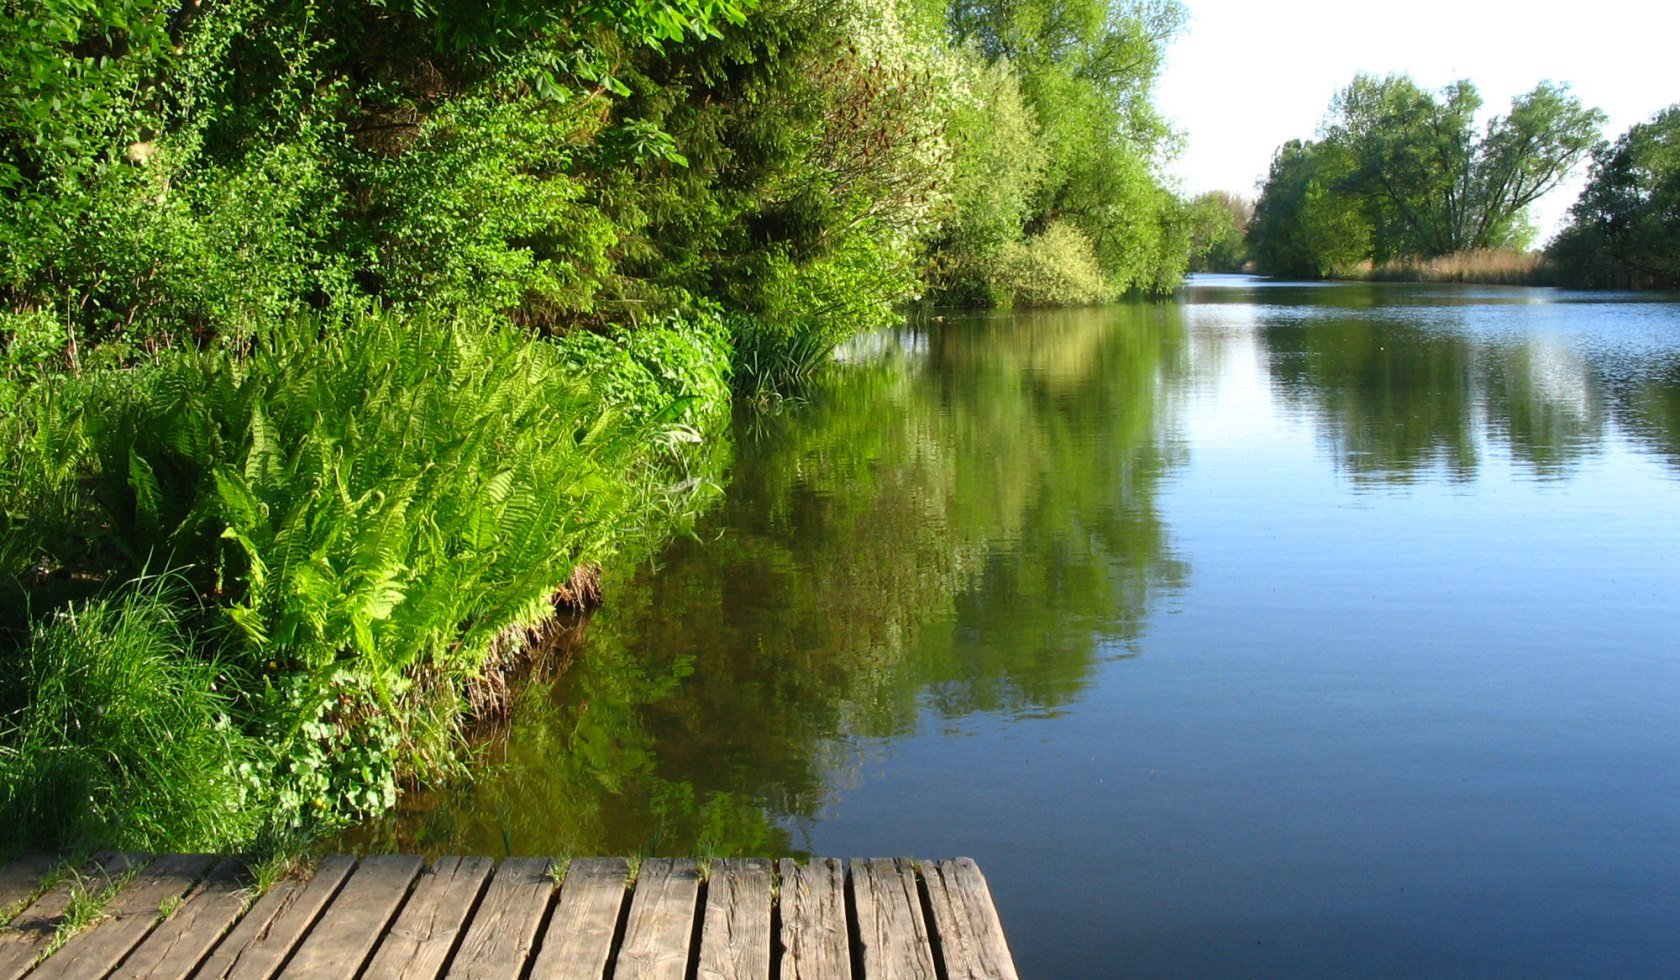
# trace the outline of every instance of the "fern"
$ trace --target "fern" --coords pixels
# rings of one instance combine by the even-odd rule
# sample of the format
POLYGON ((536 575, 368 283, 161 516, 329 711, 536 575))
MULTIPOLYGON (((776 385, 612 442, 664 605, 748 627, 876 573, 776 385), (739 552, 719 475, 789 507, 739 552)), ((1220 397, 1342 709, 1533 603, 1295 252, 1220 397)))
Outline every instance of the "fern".
MULTIPOLYGON (((482 672, 502 636, 552 616, 551 596, 579 565, 599 564, 656 539, 705 497, 692 473, 708 450, 697 432, 719 419, 727 389, 719 380, 694 386, 714 397, 699 400, 615 342, 597 337, 558 344, 515 333, 379 315, 326 331, 306 321, 282 325, 243 350, 173 351, 138 369, 66 380, 12 426, 28 458, 35 496, 7 496, 7 521, 30 533, 7 536, 9 569, 37 559, 105 578, 132 574, 150 559, 177 569, 223 626, 231 677, 250 678, 241 699, 255 727, 282 752, 275 780, 316 787, 289 800, 317 799, 319 773, 290 758, 311 739, 383 718, 418 761, 448 754, 414 740, 448 734, 428 719, 456 711, 454 704, 404 712, 402 700, 419 674, 464 682, 482 672), (347 713, 308 701, 346 677, 361 706, 347 713)), ((674 325, 666 345, 685 343, 674 325)), ((328 799, 328 812, 354 811, 328 799)))

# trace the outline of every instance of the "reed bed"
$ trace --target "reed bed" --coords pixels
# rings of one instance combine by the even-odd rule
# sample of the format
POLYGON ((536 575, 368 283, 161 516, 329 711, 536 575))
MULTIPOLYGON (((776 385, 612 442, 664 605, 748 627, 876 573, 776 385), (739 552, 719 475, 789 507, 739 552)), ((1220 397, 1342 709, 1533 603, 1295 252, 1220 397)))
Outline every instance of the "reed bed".
POLYGON ((1352 278, 1378 282, 1456 283, 1499 285, 1545 285, 1551 280, 1551 264, 1542 253, 1535 251, 1500 250, 1477 250, 1429 258, 1397 258, 1378 263, 1363 262, 1352 278))

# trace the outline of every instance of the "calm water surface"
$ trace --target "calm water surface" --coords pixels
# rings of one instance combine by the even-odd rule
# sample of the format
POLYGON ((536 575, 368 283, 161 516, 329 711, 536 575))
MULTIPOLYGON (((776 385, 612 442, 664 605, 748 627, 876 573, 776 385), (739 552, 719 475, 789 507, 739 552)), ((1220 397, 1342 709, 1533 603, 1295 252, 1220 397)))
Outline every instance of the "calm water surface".
POLYGON ((1170 305, 957 319, 864 338, 803 408, 740 425, 726 499, 699 531, 611 590, 564 669, 529 687, 474 787, 409 800, 400 816, 360 831, 359 846, 522 854, 663 853, 975 856, 985 871, 1026 977, 1345 974, 1660 975, 1680 960, 1680 304, 1641 297, 1490 288, 1306 286, 1205 277, 1170 305))

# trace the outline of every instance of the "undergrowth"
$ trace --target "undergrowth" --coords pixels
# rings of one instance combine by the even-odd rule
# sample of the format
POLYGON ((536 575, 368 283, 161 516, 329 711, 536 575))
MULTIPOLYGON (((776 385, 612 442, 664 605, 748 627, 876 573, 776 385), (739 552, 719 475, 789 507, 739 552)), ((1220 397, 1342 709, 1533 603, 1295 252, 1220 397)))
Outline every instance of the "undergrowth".
POLYGON ((692 517, 713 493, 720 443, 703 435, 728 408, 720 325, 672 320, 629 336, 539 340, 515 329, 375 314, 335 326, 297 319, 239 348, 172 349, 133 367, 49 378, 15 395, 19 409, 4 420, 4 617, 15 643, 0 651, 0 809, 11 844, 35 846, 284 850, 284 842, 391 806, 403 778, 435 776, 454 764, 458 734, 486 674, 508 667, 520 640, 555 615, 554 594, 575 572, 649 545, 692 517))

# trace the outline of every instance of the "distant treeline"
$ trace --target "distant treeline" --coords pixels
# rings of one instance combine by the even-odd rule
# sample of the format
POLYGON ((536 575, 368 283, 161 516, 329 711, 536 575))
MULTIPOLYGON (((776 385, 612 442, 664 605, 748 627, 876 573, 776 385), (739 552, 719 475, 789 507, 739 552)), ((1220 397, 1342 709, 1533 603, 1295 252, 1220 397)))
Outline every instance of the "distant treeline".
POLYGON ((1317 140, 1292 140, 1278 149, 1245 232, 1246 259, 1265 274, 1312 278, 1353 276, 1523 279, 1586 286, 1667 287, 1680 278, 1680 107, 1672 107, 1609 144, 1599 136, 1604 113, 1583 106, 1566 88, 1543 82, 1477 131, 1475 117, 1483 102, 1470 81, 1456 82, 1437 94, 1424 90, 1403 74, 1379 78, 1361 75, 1336 96, 1317 140), (1526 255, 1536 238, 1528 207, 1590 158, 1589 183, 1570 213, 1570 223, 1538 259, 1526 255))

